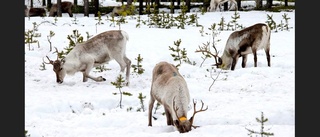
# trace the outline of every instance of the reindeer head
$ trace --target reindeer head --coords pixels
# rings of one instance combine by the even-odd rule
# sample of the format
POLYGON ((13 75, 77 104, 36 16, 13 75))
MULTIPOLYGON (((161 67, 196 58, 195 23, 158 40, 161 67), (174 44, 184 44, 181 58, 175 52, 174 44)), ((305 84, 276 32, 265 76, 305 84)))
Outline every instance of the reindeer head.
POLYGON ((223 68, 223 65, 222 58, 218 56, 218 52, 214 44, 214 42, 212 46, 214 50, 214 52, 211 52, 210 49, 210 43, 208 42, 207 44, 203 44, 203 46, 197 46, 200 48, 195 51, 196 52, 201 52, 204 56, 205 54, 206 59, 208 57, 213 57, 216 63, 216 64, 211 65, 213 66, 217 66, 217 68, 223 68))
POLYGON ((201 109, 197 111, 196 110, 196 103, 193 99, 194 108, 194 112, 191 118, 188 121, 187 118, 185 116, 179 117, 178 117, 177 113, 178 107, 175 107, 175 102, 173 102, 173 107, 176 109, 174 109, 176 117, 177 117, 177 120, 174 121, 174 124, 177 129, 180 133, 183 133, 188 132, 192 130, 192 126, 194 128, 200 127, 198 126, 194 126, 193 123, 194 118, 195 114, 202 111, 206 111, 208 109, 208 105, 204 110, 203 107, 204 104, 201 100, 202 104, 201 109))
MULTIPOLYGON (((64 62, 63 58, 62 60, 59 60, 59 59, 57 54, 57 59, 55 61, 51 60, 50 60, 48 56, 46 56, 49 61, 50 62, 46 62, 43 60, 44 63, 53 65, 53 70, 56 74, 56 82, 60 84, 63 83, 63 80, 66 74, 66 73, 63 69, 62 67, 64 62)), ((56 47, 56 51, 58 55, 58 52, 57 48, 56 47)))

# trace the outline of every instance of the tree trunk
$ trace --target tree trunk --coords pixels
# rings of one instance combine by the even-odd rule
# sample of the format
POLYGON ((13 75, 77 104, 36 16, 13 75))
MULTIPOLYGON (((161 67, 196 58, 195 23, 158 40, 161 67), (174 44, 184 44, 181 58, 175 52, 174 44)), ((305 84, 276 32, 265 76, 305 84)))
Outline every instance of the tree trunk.
POLYGON ((285 0, 285 7, 289 6, 288 5, 288 0, 285 0))
POLYGON ((255 0, 256 4, 256 9, 261 9, 262 7, 262 0, 255 0))
MULTIPOLYGON (((223 11, 228 11, 228 2, 225 2, 223 5, 223 11)), ((220 7, 219 6, 219 8, 220 8, 220 7)))
POLYGON ((89 1, 87 0, 83 0, 84 2, 84 16, 85 16, 89 17, 89 1))
POLYGON ((77 4, 78 4, 78 0, 74 0, 73 3, 73 11, 78 13, 79 11, 79 9, 77 8, 79 8, 77 4))
POLYGON ((30 8, 33 8, 33 0, 30 0, 30 8))
POLYGON ((46 6, 46 0, 42 0, 42 6, 46 6))
POLYGON ((156 4, 155 10, 158 11, 159 14, 160 1, 161 0, 155 0, 155 4, 156 4))
POLYGON ((191 6, 191 0, 186 0, 187 11, 185 12, 190 12, 191 6))
POLYGON ((143 15, 143 0, 139 0, 139 15, 143 15))
POLYGON ((51 6, 52 8, 52 4, 51 0, 47 0, 47 8, 50 12, 51 6))
POLYGON ((271 9, 272 7, 273 0, 267 0, 266 7, 267 9, 271 9))
POLYGON ((95 13, 94 14, 95 17, 98 17, 99 5, 99 0, 94 0, 95 13))
POLYGON ((61 0, 57 0, 57 17, 62 17, 61 4, 61 0))
POLYGON ((238 9, 236 10, 241 11, 242 11, 241 4, 241 0, 236 0, 237 2, 237 7, 238 9))
POLYGON ((170 0, 170 6, 171 4, 172 8, 170 8, 170 13, 173 14, 174 14, 174 0, 170 0))

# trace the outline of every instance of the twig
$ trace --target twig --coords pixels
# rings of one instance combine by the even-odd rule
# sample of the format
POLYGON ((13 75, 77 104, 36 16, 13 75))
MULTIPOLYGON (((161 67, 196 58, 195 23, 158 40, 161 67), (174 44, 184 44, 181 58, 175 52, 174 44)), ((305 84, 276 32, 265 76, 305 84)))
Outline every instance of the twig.
MULTIPOLYGON (((218 77, 222 70, 221 68, 218 74, 215 79, 212 77, 212 73, 210 71, 210 76, 212 80, 213 78, 213 81, 209 88, 209 92, 211 89, 211 88, 218 77)), ((212 71, 212 70, 211 69, 211 71, 212 71)))

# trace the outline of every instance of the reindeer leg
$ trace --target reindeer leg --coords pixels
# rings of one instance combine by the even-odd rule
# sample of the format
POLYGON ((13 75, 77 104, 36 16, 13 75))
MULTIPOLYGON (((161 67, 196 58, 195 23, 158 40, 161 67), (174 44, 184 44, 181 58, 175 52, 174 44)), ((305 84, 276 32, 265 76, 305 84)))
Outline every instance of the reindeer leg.
POLYGON ((245 68, 246 67, 247 57, 247 53, 246 55, 242 55, 242 68, 245 68))
MULTIPOLYGON (((89 74, 94 65, 92 64, 94 63, 89 63, 91 64, 87 64, 87 68, 86 68, 84 72, 83 70, 83 82, 86 82, 88 79, 89 78, 97 82, 106 81, 106 79, 101 76, 97 77, 94 77, 90 75, 89 74)), ((92 62, 94 62, 93 60, 92 62)))
POLYGON ((69 8, 68 11, 69 17, 73 17, 73 14, 71 8, 69 8))
POLYGON ((87 82, 88 78, 86 75, 86 72, 85 71, 81 73, 83 73, 83 82, 87 82))
MULTIPOLYGON (((269 54, 270 48, 269 49, 270 46, 267 46, 267 48, 265 48, 266 58, 267 56, 267 61, 269 68, 271 66, 270 61, 270 52, 269 54)), ((270 43, 268 44, 270 45, 270 43)))
POLYGON ((131 64, 131 60, 129 59, 125 56, 124 59, 126 63, 126 75, 127 87, 129 84, 129 80, 130 72, 131 64))
POLYGON ((233 71, 234 70, 237 63, 238 59, 240 55, 235 55, 237 56, 233 57, 232 61, 231 70, 233 71))
POLYGON ((97 82, 107 81, 106 80, 106 79, 101 76, 97 77, 94 77, 88 74, 90 72, 85 72, 87 71, 83 72, 83 82, 86 82, 88 79, 89 78, 97 82))
POLYGON ((169 109, 166 109, 170 107, 167 107, 169 106, 165 107, 165 112, 167 121, 167 125, 173 125, 173 120, 169 109))
MULTIPOLYGON (((126 85, 128 85, 129 75, 131 64, 128 64, 126 63, 130 61, 129 60, 127 57, 124 56, 123 58, 121 55, 116 55, 114 58, 118 63, 119 64, 121 69, 120 68, 120 73, 124 73, 124 71, 127 67, 126 82, 127 82, 126 85)), ((129 62, 131 63, 131 61, 129 62)))
MULTIPOLYGON (((151 94, 150 98, 148 112, 148 123, 149 121, 148 126, 152 126, 152 113, 153 107, 155 100, 151 94)), ((149 92, 152 93, 152 92, 153 91, 149 92)))

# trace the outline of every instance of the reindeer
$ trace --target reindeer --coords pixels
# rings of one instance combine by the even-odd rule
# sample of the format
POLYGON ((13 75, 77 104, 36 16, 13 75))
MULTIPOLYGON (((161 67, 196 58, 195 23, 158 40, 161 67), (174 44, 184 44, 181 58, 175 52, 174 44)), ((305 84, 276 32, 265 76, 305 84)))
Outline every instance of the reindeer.
POLYGON ((205 111, 209 108, 203 109, 203 104, 202 100, 202 106, 200 110, 196 111, 196 103, 193 99, 194 108, 194 112, 191 118, 187 121, 187 116, 188 106, 190 101, 190 97, 189 92, 186 81, 184 79, 178 71, 178 69, 172 64, 163 61, 159 63, 154 67, 153 72, 151 89, 150 96, 148 118, 149 122, 148 126, 152 126, 152 112, 153 106, 155 101, 157 101, 164 106, 164 108, 167 120, 167 125, 174 125, 179 132, 183 133, 191 131, 192 127, 196 128, 197 126, 193 126, 193 122, 195 114, 202 111, 205 111))
POLYGON ((45 17, 46 16, 46 12, 45 8, 27 8, 26 4, 25 6, 25 17, 32 17, 36 16, 45 17))
MULTIPOLYGON (((69 15, 69 17, 73 17, 72 8, 73 8, 73 4, 72 2, 64 1, 65 2, 61 2, 61 12, 64 13, 68 13, 69 15)), ((49 17, 53 17, 57 16, 58 7, 57 4, 53 4, 51 8, 50 9, 49 17)))
MULTIPOLYGON (((131 61, 126 56, 126 43, 129 38, 128 34, 122 30, 109 30, 111 31, 106 31, 97 35, 90 39, 82 43, 78 43, 66 56, 66 57, 61 60, 57 58, 55 61, 51 60, 46 56, 49 61, 44 63, 53 65, 53 70, 56 74, 56 83, 63 83, 64 78, 66 74, 70 75, 74 75, 75 73, 79 71, 83 73, 83 82, 86 82, 89 78, 97 82, 105 81, 106 79, 101 76, 97 77, 94 77, 89 74, 92 68, 100 66, 108 62, 113 59, 117 61, 121 68, 121 74, 126 68, 126 85, 130 84, 129 83, 129 77, 130 73, 131 61)), ((56 52, 58 53, 57 47, 56 52)))
POLYGON ((269 67, 271 66, 270 61, 270 40, 271 30, 267 24, 261 23, 257 23, 242 30, 231 33, 227 41, 226 46, 222 55, 221 58, 217 56, 215 57, 218 57, 217 67, 220 68, 227 70, 228 69, 234 70, 238 59, 240 57, 242 57, 242 68, 245 68, 246 66, 247 59, 247 55, 252 53, 254 57, 254 67, 257 67, 257 51, 263 49, 265 50, 267 61, 269 67))
POLYGON ((218 6, 221 12, 222 7, 221 9, 221 5, 222 5, 227 2, 230 2, 230 5, 228 9, 229 11, 231 8, 231 4, 235 5, 235 10, 237 10, 237 2, 234 0, 211 0, 210 2, 210 6, 208 7, 208 11, 213 12, 213 11, 217 11, 218 6))
POLYGON ((131 6, 133 5, 123 5, 121 6, 115 6, 110 14, 112 16, 121 16, 123 13, 124 11, 126 15, 134 15, 134 13, 135 11, 131 9, 131 6))

